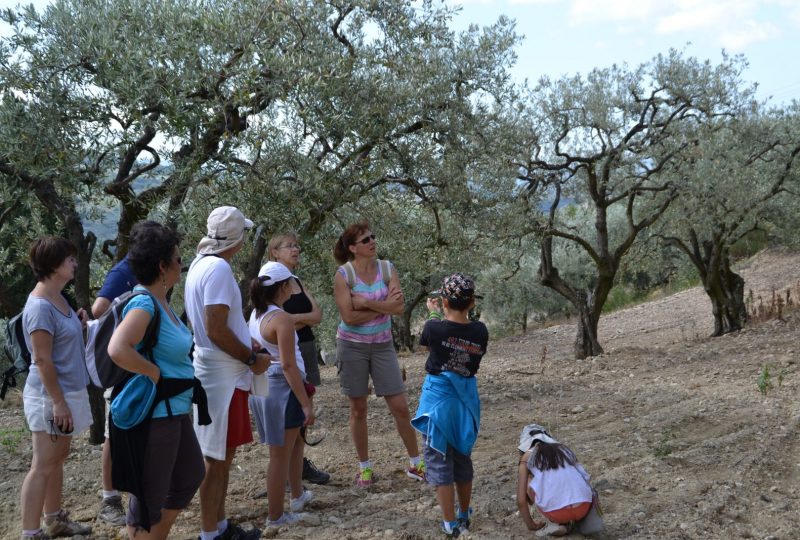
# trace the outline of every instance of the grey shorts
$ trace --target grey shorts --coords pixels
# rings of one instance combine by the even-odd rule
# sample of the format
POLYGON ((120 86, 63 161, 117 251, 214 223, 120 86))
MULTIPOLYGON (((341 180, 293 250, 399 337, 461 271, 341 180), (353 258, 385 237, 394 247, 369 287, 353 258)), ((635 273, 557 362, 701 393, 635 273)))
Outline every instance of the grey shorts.
POLYGON ((446 456, 429 447, 427 443, 427 438, 423 435, 423 456, 425 461, 427 482, 433 486, 438 486, 451 485, 454 483, 466 483, 473 480, 474 474, 472 459, 469 455, 464 455, 456 451, 452 446, 448 446, 446 456))
POLYGON ((391 396, 405 392, 405 386, 392 342, 378 343, 360 343, 337 339, 336 355, 340 385, 344 394, 349 397, 362 397, 368 395, 368 383, 371 376, 376 396, 391 396))
POLYGON ((188 506, 199 487, 205 475, 205 463, 193 427, 191 418, 188 414, 175 416, 171 418, 158 418, 151 421, 146 449, 142 482, 144 491, 142 500, 130 495, 126 523, 134 527, 138 525, 136 518, 140 504, 146 504, 152 525, 160 521, 163 509, 181 510, 188 506))
POLYGON ((314 340, 299 342, 298 344, 305 367, 306 375, 306 380, 313 385, 318 386, 321 384, 321 380, 317 355, 316 342, 314 340))

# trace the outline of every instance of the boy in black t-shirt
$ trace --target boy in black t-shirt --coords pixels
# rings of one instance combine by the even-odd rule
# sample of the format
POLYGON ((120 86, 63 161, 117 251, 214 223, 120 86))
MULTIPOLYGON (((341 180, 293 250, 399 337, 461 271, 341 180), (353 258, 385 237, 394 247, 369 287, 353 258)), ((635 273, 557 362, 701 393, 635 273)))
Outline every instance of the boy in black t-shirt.
POLYGON ((488 330, 483 323, 469 320, 468 313, 475 303, 474 281, 459 273, 444 278, 441 290, 444 318, 435 299, 429 297, 427 304, 430 314, 420 337, 420 345, 428 348, 429 354, 425 367, 428 374, 424 382, 418 410, 411 424, 423 434, 426 475, 429 484, 436 487, 437 499, 443 514, 442 530, 448 537, 455 538, 468 531, 472 510, 469 506, 472 492, 473 467, 470 455, 478 433, 480 422, 480 404, 475 376, 488 344, 488 330), (459 501, 458 513, 455 508, 456 493, 459 501))

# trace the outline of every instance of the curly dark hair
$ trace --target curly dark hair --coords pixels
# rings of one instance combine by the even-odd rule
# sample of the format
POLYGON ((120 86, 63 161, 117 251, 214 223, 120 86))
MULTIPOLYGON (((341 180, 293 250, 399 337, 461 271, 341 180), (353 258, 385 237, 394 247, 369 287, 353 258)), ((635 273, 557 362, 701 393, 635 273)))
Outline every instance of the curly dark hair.
POLYGON ((46 236, 36 240, 31 246, 29 253, 29 265, 37 281, 42 281, 51 275, 68 257, 77 255, 77 250, 74 244, 68 240, 63 238, 51 236, 46 236))
POLYGON ((162 224, 152 221, 142 221, 135 224, 131 231, 131 243, 127 257, 132 270, 139 283, 145 285, 152 285, 158 278, 161 271, 161 263, 167 265, 171 264, 175 248, 180 244, 181 237, 176 231, 162 224))

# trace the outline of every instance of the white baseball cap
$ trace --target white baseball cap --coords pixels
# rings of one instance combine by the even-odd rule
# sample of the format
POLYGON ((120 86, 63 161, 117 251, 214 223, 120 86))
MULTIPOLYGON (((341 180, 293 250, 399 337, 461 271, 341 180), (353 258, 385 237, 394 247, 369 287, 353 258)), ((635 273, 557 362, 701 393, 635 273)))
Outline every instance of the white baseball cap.
POLYGON ((528 424, 522 430, 520 436, 518 449, 522 452, 528 452, 535 441, 545 442, 550 444, 554 444, 558 442, 549 434, 543 426, 536 424, 528 424))
POLYGON ((287 279, 297 277, 283 264, 276 261, 269 261, 261 267, 258 274, 260 281, 261 279, 262 286, 270 286, 287 279))

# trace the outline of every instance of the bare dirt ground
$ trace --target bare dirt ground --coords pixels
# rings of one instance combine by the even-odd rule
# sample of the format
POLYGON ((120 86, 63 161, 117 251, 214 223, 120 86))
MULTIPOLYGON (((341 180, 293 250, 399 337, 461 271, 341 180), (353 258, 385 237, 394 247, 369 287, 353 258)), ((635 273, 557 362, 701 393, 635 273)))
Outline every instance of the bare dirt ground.
MULTIPOLYGON (((590 473, 601 495, 607 528, 603 539, 800 538, 800 440, 800 378, 795 360, 799 346, 800 312, 791 312, 784 318, 750 326, 742 333, 714 339, 706 337, 712 329, 711 306, 701 289, 696 288, 607 315, 601 322, 601 340, 608 353, 582 361, 573 360, 570 347, 576 330, 572 325, 555 326, 492 342, 478 376, 483 409, 482 430, 474 451, 474 538, 532 538, 517 515, 514 499, 517 438, 522 425, 534 421, 550 426, 555 437, 571 447, 590 473), (772 389, 763 396, 756 383, 765 365, 770 365, 772 389)), ((307 449, 307 455, 334 477, 327 486, 312 486, 317 498, 308 509, 319 518, 317 523, 278 531, 276 538, 417 539, 437 537, 438 508, 431 490, 404 477, 405 455, 384 402, 370 399, 371 454, 379 480, 373 489, 364 492, 351 487, 357 465, 347 429, 347 403, 340 394, 334 368, 322 368, 324 383, 316 400, 321 413, 319 430, 330 434, 320 446, 307 449)), ((16 395, 0 409, 0 538, 19 538, 19 488, 30 462, 30 442, 16 395)), ((92 521, 100 499, 99 447, 89 446, 82 436, 75 444, 65 472, 65 505, 78 520, 94 523, 93 538, 122 538, 123 532, 92 521)), ((246 525, 263 526, 267 501, 251 497, 263 488, 268 449, 252 444, 238 454, 233 468, 228 501, 229 514, 246 525)), ((749 290, 768 296, 773 287, 796 286, 800 277, 800 255, 768 251, 739 266, 749 290)), ((424 373, 421 354, 402 358, 407 369, 410 407, 415 410, 424 373)), ((197 498, 173 528, 173 538, 197 538, 199 515, 197 498)))

